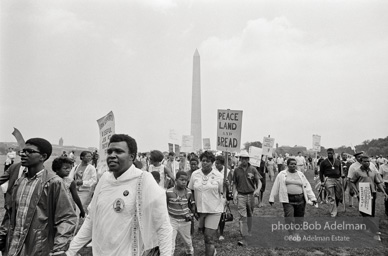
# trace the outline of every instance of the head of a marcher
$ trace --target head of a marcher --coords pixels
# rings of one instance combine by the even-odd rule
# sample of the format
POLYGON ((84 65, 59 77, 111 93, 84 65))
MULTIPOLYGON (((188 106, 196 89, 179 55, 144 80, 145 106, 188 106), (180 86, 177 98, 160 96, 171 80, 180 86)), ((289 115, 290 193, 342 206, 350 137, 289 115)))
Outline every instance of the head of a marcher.
POLYGON ((213 163, 214 163, 215 159, 215 155, 210 151, 206 151, 202 153, 201 152, 200 159, 202 166, 202 170, 207 171, 211 171, 213 163))
POLYGON ((327 155, 329 159, 333 159, 334 157, 334 150, 332 148, 328 148, 327 151, 327 155))
POLYGON ((26 141, 24 149, 22 149, 20 154, 21 158, 21 162, 22 166, 28 167, 32 167, 42 165, 51 155, 52 151, 52 147, 51 143, 46 140, 42 138, 32 138, 26 141))
POLYGON ((174 161, 175 157, 175 153, 173 152, 169 152, 168 156, 168 160, 170 161, 174 161))
POLYGON ((188 176, 186 172, 182 171, 178 171, 176 174, 176 178, 175 180, 177 188, 178 189, 185 189, 187 185, 188 180, 188 176))
POLYGON ((179 157, 180 159, 180 161, 185 161, 186 157, 186 154, 184 153, 180 153, 179 157))
POLYGON ((240 164, 241 166, 245 168, 249 165, 249 159, 250 159, 249 155, 247 151, 243 151, 239 154, 240 164))
POLYGON ((362 155, 361 158, 361 165, 362 165, 364 169, 368 169, 370 165, 370 160, 369 156, 365 155, 362 155))
POLYGON ((292 172, 296 172, 297 168, 297 163, 295 159, 293 158, 288 158, 286 164, 287 162, 287 167, 289 172, 294 173, 292 172))
POLYGON ((354 156, 357 162, 361 163, 362 159, 362 157, 364 154, 364 152, 360 151, 362 152, 355 153, 354 156))
POLYGON ((198 169, 199 161, 200 160, 196 157, 192 157, 190 160, 190 169, 192 172, 198 169))
POLYGON ((341 155, 341 157, 343 161, 347 161, 347 156, 345 152, 342 152, 341 155))
POLYGON ((155 165, 153 164, 157 164, 163 161, 164 157, 163 153, 161 151, 157 150, 152 150, 150 153, 150 164, 155 165))
POLYGON ((52 164, 52 169, 59 177, 63 178, 68 176, 69 175, 73 165, 73 163, 72 159, 65 157, 62 156, 60 157, 55 158, 52 164))
POLYGON ((222 171, 224 169, 225 159, 223 156, 219 155, 220 156, 216 156, 215 163, 215 167, 218 169, 216 170, 222 171))
POLYGON ((81 160, 83 164, 88 164, 92 159, 92 153, 89 151, 82 151, 80 155, 80 160, 81 160))
POLYGON ((107 151, 107 164, 109 169, 117 179, 120 176, 132 166, 133 162, 136 158, 137 152, 137 144, 135 140, 131 137, 125 134, 114 134, 110 139, 107 151))

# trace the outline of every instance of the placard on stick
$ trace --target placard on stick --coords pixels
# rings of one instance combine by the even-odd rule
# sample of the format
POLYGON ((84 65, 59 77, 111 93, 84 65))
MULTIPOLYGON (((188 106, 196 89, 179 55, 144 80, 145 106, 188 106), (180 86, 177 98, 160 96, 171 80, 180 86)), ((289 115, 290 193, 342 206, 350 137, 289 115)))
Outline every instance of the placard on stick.
POLYGON ((217 119, 217 150, 221 151, 236 152, 240 151, 241 140, 242 120, 243 111, 237 110, 218 110, 217 119))

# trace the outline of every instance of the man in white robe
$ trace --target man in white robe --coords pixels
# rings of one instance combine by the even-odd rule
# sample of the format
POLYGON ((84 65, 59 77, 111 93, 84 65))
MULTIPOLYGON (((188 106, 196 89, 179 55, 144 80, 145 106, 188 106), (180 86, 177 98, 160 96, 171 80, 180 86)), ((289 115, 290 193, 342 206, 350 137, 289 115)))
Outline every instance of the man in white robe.
POLYGON ((144 172, 133 165, 137 152, 136 141, 127 135, 116 134, 111 137, 107 151, 107 163, 110 171, 104 173, 96 187, 90 207, 90 212, 80 230, 71 243, 66 255, 73 256, 86 244, 92 239, 93 256, 139 256, 146 255, 151 250, 160 250, 160 256, 171 256, 172 250, 172 227, 169 220, 164 190, 160 188, 150 173, 144 172))

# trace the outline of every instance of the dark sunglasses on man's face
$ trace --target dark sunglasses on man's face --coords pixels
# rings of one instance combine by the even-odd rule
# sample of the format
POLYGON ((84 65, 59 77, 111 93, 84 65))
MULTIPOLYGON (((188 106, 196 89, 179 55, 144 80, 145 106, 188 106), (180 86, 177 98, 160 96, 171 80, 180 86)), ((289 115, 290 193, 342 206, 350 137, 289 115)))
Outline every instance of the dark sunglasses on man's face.
POLYGON ((39 153, 39 154, 42 152, 38 151, 37 151, 33 149, 29 148, 26 148, 22 150, 21 149, 21 153, 26 154, 39 153))

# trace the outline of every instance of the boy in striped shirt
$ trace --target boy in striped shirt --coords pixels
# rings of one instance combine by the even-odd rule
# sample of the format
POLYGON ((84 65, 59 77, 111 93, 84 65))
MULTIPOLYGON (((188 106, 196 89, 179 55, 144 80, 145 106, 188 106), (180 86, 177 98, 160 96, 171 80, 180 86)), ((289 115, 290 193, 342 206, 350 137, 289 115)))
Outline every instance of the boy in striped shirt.
POLYGON ((186 255, 194 255, 194 250, 192 244, 192 240, 190 232, 191 226, 191 222, 193 218, 192 212, 195 212, 195 204, 191 190, 187 188, 188 177, 187 173, 179 170, 176 174, 176 180, 175 186, 167 190, 166 194, 168 210, 170 217, 170 222, 173 228, 172 251, 172 255, 174 255, 175 245, 177 233, 179 233, 183 239, 185 244, 186 250, 186 255), (191 209, 189 208, 189 204, 193 208, 191 209))

